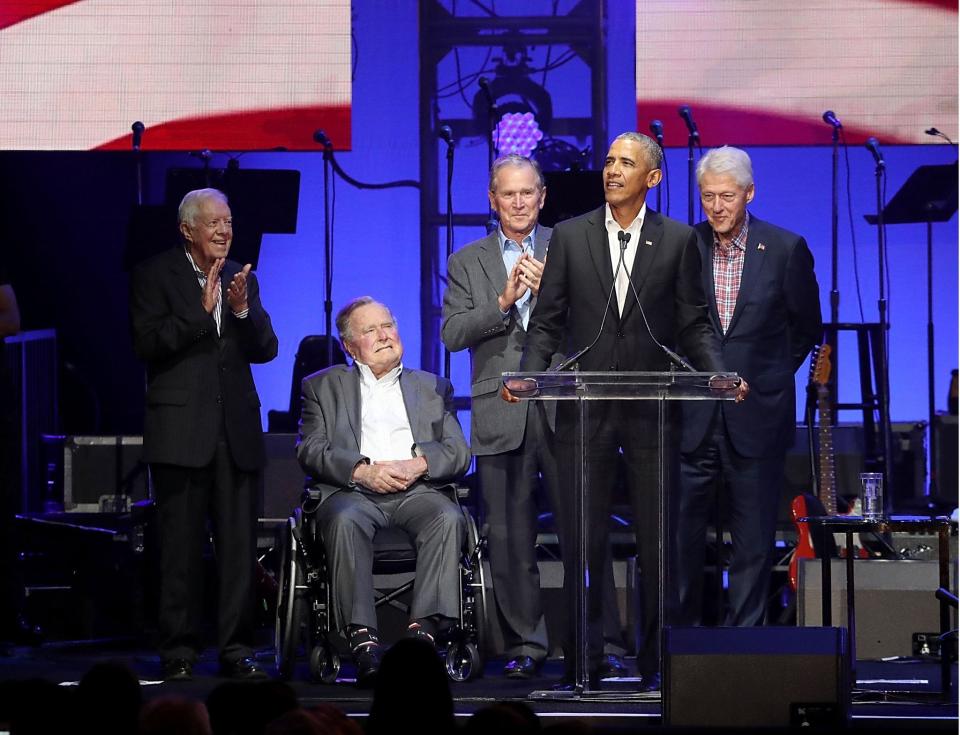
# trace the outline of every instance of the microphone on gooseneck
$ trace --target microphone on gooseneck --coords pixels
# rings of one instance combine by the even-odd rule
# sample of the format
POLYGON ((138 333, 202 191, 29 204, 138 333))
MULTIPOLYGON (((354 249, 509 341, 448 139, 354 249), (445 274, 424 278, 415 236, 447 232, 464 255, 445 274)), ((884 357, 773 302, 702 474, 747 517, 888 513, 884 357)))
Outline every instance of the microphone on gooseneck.
POLYGON ((699 134, 697 126, 693 119, 692 113, 690 107, 687 105, 683 105, 678 108, 678 113, 685 123, 688 129, 688 132, 691 137, 695 139, 699 139, 699 134))
POLYGON ((949 144, 953 145, 954 143, 947 135, 940 131, 935 127, 930 127, 924 131, 927 135, 939 137, 943 139, 949 143, 949 144))
POLYGON ((651 132, 654 136, 659 146, 662 148, 664 139, 663 125, 662 120, 656 119, 651 121, 649 127, 651 132))
POLYGON ((879 148, 878 140, 874 137, 870 137, 865 143, 865 146, 872 154, 876 164, 879 168, 883 168, 886 166, 879 148))
POLYGON ((555 372, 562 372, 573 365, 597 343, 602 332, 607 318, 612 297, 615 291, 617 279, 621 265, 625 268, 623 254, 631 235, 621 230, 618 233, 618 239, 620 243, 620 257, 613 275, 613 280, 607 297, 602 320, 600 326, 596 335, 590 344, 575 353, 558 364, 552 371, 555 372))
POLYGON ((839 129, 843 127, 840 121, 832 110, 828 110, 823 113, 822 117, 823 121, 834 128, 839 129))
POLYGON ((138 151, 141 149, 142 137, 145 127, 141 121, 136 121, 131 125, 132 135, 132 147, 133 151, 138 151))
MULTIPOLYGON (((634 296, 647 332, 651 339, 668 357, 672 361, 685 370, 691 372, 696 372, 695 368, 691 365, 678 354, 657 340, 652 331, 650 326, 640 299, 632 280, 628 278, 629 285, 634 296)), ((626 265, 624 260, 626 245, 630 238, 630 233, 621 232, 617 234, 621 241, 621 246, 620 259, 626 272, 626 265)))

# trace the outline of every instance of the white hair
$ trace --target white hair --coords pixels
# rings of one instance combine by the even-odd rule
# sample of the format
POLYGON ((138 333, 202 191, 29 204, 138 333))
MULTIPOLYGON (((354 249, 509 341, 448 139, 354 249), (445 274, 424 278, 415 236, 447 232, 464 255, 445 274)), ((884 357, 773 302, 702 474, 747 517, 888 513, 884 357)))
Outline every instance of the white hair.
POLYGON ((699 161, 696 170, 698 185, 705 173, 711 173, 717 175, 731 175, 741 188, 746 189, 753 185, 753 178, 752 165, 749 155, 743 150, 729 146, 724 146, 708 151, 699 161))
POLYGON ((226 195, 221 191, 213 188, 205 188, 188 192, 182 199, 178 209, 178 222, 187 224, 191 226, 195 225, 203 201, 209 199, 215 199, 220 201, 227 206, 228 202, 226 195))
POLYGON ((353 299, 343 306, 338 312, 335 318, 335 324, 338 330, 341 343, 346 344, 347 341, 352 341, 355 336, 352 331, 351 318, 354 312, 360 308, 371 304, 379 306, 386 310, 390 316, 392 321, 397 325, 397 320, 391 310, 386 305, 370 296, 361 296, 353 299))

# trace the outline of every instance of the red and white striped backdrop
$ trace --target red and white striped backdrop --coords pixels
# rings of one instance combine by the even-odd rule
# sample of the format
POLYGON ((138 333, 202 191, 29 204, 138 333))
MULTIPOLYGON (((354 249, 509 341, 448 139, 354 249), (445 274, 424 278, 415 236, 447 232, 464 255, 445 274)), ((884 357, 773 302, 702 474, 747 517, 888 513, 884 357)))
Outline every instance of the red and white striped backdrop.
POLYGON ((130 124, 138 119, 146 125, 143 149, 317 149, 311 138, 314 129, 324 127, 338 149, 350 148, 351 89, 350 0, 0 0, 0 149, 91 149, 130 148, 130 124))
POLYGON ((646 131, 652 118, 665 122, 665 145, 686 145, 687 131, 676 110, 680 104, 690 104, 706 147, 725 143, 747 145, 830 144, 831 130, 821 121, 822 112, 831 108, 843 122, 849 142, 859 142, 872 135, 885 144, 939 142, 922 132, 931 125, 958 140, 958 0, 721 0, 636 0, 636 70, 638 130, 646 131))

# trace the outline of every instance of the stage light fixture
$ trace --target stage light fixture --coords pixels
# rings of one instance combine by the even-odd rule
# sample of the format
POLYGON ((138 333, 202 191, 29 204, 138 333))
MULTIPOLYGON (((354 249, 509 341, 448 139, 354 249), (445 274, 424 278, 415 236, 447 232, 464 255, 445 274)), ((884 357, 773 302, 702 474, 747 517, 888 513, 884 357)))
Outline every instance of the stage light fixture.
POLYGON ((544 136, 534 115, 529 112, 524 113, 507 113, 503 115, 492 133, 494 143, 501 155, 514 153, 528 157, 537 146, 544 136))

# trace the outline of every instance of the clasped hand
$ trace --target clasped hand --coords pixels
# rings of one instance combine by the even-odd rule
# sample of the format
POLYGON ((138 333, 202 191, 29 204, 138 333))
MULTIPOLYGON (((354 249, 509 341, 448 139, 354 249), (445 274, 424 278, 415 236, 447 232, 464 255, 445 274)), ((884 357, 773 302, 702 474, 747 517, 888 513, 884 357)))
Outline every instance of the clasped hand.
POLYGON ((376 493, 385 494, 405 491, 415 482, 427 472, 427 462, 423 456, 404 460, 377 461, 369 464, 359 464, 354 468, 353 478, 354 482, 376 493))

